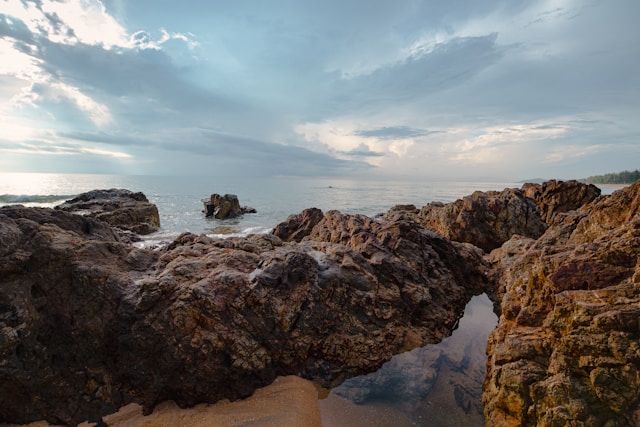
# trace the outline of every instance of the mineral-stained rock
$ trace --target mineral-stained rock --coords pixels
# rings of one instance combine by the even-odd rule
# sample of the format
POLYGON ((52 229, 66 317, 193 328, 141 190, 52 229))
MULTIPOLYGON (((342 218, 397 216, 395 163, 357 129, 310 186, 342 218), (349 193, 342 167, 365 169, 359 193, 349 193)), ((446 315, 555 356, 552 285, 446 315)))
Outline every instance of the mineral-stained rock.
POLYGON ((538 206, 541 217, 547 224, 551 224, 554 218, 558 213, 562 213, 577 209, 595 200, 601 193, 599 188, 591 184, 586 184, 573 180, 566 181, 550 180, 540 184, 536 183, 527 183, 522 186, 522 190, 526 196, 534 200, 538 206))
POLYGON ((525 196, 522 191, 515 189, 506 189, 502 191, 477 192, 451 203, 445 204, 438 202, 433 202, 423 207, 417 217, 418 222, 426 228, 437 232, 450 240, 469 243, 479 247, 488 252, 499 247, 515 234, 535 238, 539 237, 546 230, 546 225, 540 216, 533 200, 525 196))
POLYGON ((80 195, 59 205, 55 209, 76 213, 98 219, 118 228, 140 234, 149 234, 158 230, 160 226, 160 220, 158 210, 155 204, 150 203, 146 196, 140 192, 135 193, 125 189, 111 189, 107 190, 94 190, 80 195))
POLYGON ((640 426, 640 268, 640 181, 612 195, 602 197, 576 211, 555 218, 552 225, 538 241, 516 237, 490 255, 496 264, 494 272, 504 291, 498 328, 490 336, 488 342, 488 373, 485 381, 483 397, 487 426, 554 426, 558 425, 611 426, 640 426))
POLYGON ((133 401, 141 404, 147 413, 159 402, 172 399, 181 406, 247 396, 279 375, 295 374, 315 380, 330 388, 350 376, 375 370, 395 353, 440 340, 449 334, 471 295, 483 292, 487 286, 485 264, 476 247, 452 243, 407 218, 394 221, 373 221, 365 217, 329 212, 304 241, 287 243, 272 234, 220 240, 185 233, 163 251, 140 250, 120 242, 105 224, 61 211, 15 207, 0 210, 0 421, 27 422, 41 419, 72 425, 85 419, 95 419, 133 401))
POLYGON ((324 215, 320 209, 314 208, 304 209, 300 214, 290 215, 285 222, 279 224, 273 229, 273 234, 285 241, 300 241, 311 233, 313 227, 323 219, 324 215))

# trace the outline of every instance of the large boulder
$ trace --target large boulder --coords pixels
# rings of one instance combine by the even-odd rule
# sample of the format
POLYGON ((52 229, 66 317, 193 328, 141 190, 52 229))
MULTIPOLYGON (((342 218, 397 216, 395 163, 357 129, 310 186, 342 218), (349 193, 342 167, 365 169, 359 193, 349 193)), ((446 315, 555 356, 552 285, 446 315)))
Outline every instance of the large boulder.
POLYGON ((394 221, 373 221, 365 217, 329 212, 304 241, 288 243, 271 234, 221 240, 185 233, 165 249, 154 251, 122 244, 104 223, 53 209, 0 208, 0 402, 0 421, 24 423, 42 419, 71 426, 86 419, 95 420, 131 402, 138 402, 148 414, 158 402, 172 400, 182 407, 227 398, 232 400, 248 396, 257 388, 273 381, 276 376, 293 374, 312 379, 330 388, 348 377, 376 370, 395 353, 440 340, 451 332, 470 297, 487 289, 486 265, 476 247, 452 243, 407 218, 394 221))
POLYGON ((287 220, 277 225, 273 230, 273 234, 285 241, 300 241, 305 237, 309 235, 313 229, 324 217, 322 210, 315 208, 304 209, 300 214, 290 215, 287 220))
POLYGON ((490 336, 487 350, 489 357, 483 397, 487 426, 538 426, 542 425, 627 426, 640 425, 640 263, 640 181, 633 185, 610 196, 604 196, 578 210, 557 215, 549 229, 538 240, 516 237, 491 254, 496 281, 502 285, 501 314, 498 327, 490 336))
POLYGON ((546 223, 541 219, 534 201, 517 189, 506 189, 502 191, 475 192, 471 195, 447 204, 433 202, 423 207, 417 215, 417 219, 425 228, 436 231, 448 239, 461 242, 471 243, 487 252, 499 247, 515 234, 535 238, 539 237, 546 230, 546 223))
POLYGON ((149 234, 158 230, 160 226, 160 220, 158 210, 155 204, 150 203, 146 196, 140 192, 134 192, 124 189, 111 189, 107 190, 95 190, 82 194, 55 207, 58 210, 76 213, 103 221, 117 228, 139 234, 149 234))
POLYGON ((527 183, 522 186, 522 190, 526 196, 534 200, 539 210, 542 220, 550 225, 557 214, 575 210, 595 200, 601 193, 599 188, 591 184, 587 184, 574 180, 564 181, 550 180, 542 183, 527 183))

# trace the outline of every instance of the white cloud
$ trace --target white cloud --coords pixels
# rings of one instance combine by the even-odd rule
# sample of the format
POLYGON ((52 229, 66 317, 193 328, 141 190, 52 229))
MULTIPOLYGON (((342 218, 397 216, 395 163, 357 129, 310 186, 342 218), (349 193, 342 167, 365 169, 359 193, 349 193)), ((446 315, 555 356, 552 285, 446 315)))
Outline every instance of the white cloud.
POLYGON ((579 158, 596 154, 604 150, 605 146, 599 144, 587 145, 581 145, 572 144, 568 145, 562 145, 554 147, 545 157, 545 161, 548 163, 561 163, 569 159, 574 160, 579 158))
POLYGON ((484 129, 472 128, 465 129, 461 128, 448 130, 448 134, 457 139, 450 145, 454 146, 450 159, 455 162, 472 163, 476 164, 493 162, 504 157, 506 153, 505 148, 514 147, 536 141, 555 139, 565 135, 571 128, 565 124, 535 122, 527 124, 509 124, 498 126, 492 126, 484 129))

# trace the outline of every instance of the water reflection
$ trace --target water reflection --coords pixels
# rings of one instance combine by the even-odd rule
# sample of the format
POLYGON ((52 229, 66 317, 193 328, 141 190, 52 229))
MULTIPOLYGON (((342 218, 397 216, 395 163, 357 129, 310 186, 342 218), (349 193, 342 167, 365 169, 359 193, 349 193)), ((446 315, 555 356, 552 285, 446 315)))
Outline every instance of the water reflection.
POLYGON ((484 426, 484 421, 481 400, 482 383, 485 375, 486 356, 485 352, 487 335, 497 325, 497 318, 493 312, 493 305, 486 295, 473 297, 467 305, 458 327, 451 336, 436 345, 430 345, 396 356, 375 373, 350 379, 332 391, 328 397, 319 402, 324 427, 339 427, 434 426, 484 426))

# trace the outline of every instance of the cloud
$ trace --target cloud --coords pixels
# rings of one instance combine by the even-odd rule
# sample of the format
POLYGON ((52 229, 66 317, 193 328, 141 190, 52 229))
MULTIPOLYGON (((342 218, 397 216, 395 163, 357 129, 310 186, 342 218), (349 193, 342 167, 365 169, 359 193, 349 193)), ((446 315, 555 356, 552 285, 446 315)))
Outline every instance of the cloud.
POLYGON ((109 165, 138 165, 153 174, 193 166, 243 174, 248 166, 252 172, 299 174, 428 174, 438 176, 521 174, 539 177, 541 167, 553 174, 574 173, 567 166, 587 168, 610 166, 631 169, 640 130, 637 119, 640 82, 637 16, 640 3, 625 0, 614 8, 598 3, 498 0, 487 2, 464 0, 458 3, 371 0, 366 6, 339 1, 256 4, 249 8, 239 2, 201 3, 192 9, 171 1, 165 3, 87 0, 70 2, 4 0, 0 17, 0 124, 2 147, 21 147, 20 160, 29 163, 28 153, 67 152, 70 159, 109 158, 109 165), (606 154, 608 163, 593 160, 606 154))
POLYGON ((339 153, 352 157, 380 157, 386 155, 381 152, 372 151, 366 144, 359 144, 355 149, 348 151, 339 153))
POLYGON ((453 38, 430 49, 390 65, 383 66, 368 74, 335 81, 333 99, 328 102, 334 113, 345 113, 355 110, 362 112, 400 103, 406 103, 461 85, 500 60, 506 50, 496 43, 497 33, 474 37, 453 38))
POLYGON ((390 126, 386 127, 382 127, 364 130, 359 130, 355 132, 355 135, 367 138, 374 138, 386 140, 391 139, 402 139, 415 138, 429 135, 434 133, 438 133, 438 131, 431 131, 424 129, 413 128, 406 126, 390 126))

